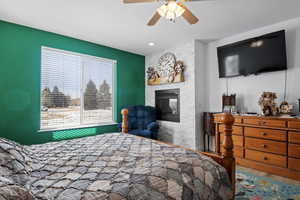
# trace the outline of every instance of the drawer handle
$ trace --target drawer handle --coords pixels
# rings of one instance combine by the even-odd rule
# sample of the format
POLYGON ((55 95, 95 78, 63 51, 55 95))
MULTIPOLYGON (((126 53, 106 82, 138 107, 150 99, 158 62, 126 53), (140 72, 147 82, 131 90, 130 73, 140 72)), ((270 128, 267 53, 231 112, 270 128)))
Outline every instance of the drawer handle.
POLYGON ((263 132, 262 134, 263 136, 267 136, 267 133, 263 132))
POLYGON ((267 145, 265 144, 262 145, 263 148, 267 148, 267 145))
POLYGON ((262 125, 264 125, 268 122, 262 121, 260 121, 261 126, 262 125))
POLYGON ((268 158, 266 157, 262 158, 265 160, 268 160, 268 158))

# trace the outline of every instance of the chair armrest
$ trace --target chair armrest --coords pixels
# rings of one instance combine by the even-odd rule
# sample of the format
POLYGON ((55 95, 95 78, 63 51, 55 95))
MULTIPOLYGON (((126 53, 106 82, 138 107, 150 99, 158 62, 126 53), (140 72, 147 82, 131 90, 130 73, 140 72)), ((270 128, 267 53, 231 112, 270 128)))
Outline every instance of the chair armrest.
POLYGON ((147 125, 147 130, 154 131, 158 131, 159 127, 159 124, 156 122, 152 122, 147 125))
POLYGON ((118 129, 120 133, 122 130, 122 123, 118 123, 118 129))

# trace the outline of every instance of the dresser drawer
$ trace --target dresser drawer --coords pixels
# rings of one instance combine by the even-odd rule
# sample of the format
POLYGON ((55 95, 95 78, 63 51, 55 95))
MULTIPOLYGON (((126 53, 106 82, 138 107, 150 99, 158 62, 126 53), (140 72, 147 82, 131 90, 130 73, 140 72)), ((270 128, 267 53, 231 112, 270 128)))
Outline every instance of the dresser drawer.
POLYGON ((235 118, 234 124, 235 123, 241 124, 242 122, 242 118, 235 118))
POLYGON ((294 144, 289 144, 288 149, 288 153, 289 157, 300 158, 300 145, 294 144))
MULTIPOLYGON (((234 146, 233 150, 234 154, 234 158, 235 157, 243 158, 244 156, 244 151, 243 147, 239 146, 234 146)), ((222 146, 221 148, 221 152, 225 151, 224 150, 222 146)))
POLYGON ((287 165, 286 157, 272 154, 268 153, 258 152, 260 151, 248 150, 246 148, 245 153, 245 158, 247 159, 256 161, 268 164, 282 167, 286 167, 287 165))
POLYGON ((291 131, 287 134, 289 135, 288 139, 290 143, 295 143, 300 144, 300 132, 291 132, 291 131))
POLYGON ((214 123, 220 123, 221 121, 221 117, 217 116, 219 117, 215 116, 214 117, 214 123))
POLYGON ((276 140, 281 141, 286 141, 286 135, 287 137, 286 131, 277 130, 271 129, 255 128, 246 127, 245 126, 244 133, 245 136, 254 137, 266 139, 276 140))
POLYGON ((234 150, 233 148, 234 153, 234 157, 238 157, 243 158, 244 156, 244 148, 239 146, 234 146, 234 150))
POLYGON ((289 169, 298 170, 300 171, 300 159, 290 158, 288 160, 288 167, 289 169))
MULTIPOLYGON (((232 126, 232 134, 239 135, 243 135, 243 127, 237 126, 232 126)), ((219 131, 220 133, 224 133, 225 131, 225 126, 226 125, 223 124, 219 125, 219 131)))
POLYGON ((245 137, 245 147, 248 149, 253 149, 262 151, 267 152, 275 153, 278 154, 285 155, 287 154, 286 149, 286 144, 285 142, 269 141, 271 140, 257 139, 253 138, 245 137))
POLYGON ((300 129, 300 122, 296 121, 289 121, 288 123, 288 127, 291 128, 296 129, 300 129))
MULTIPOLYGON (((243 137, 244 136, 232 135, 233 143, 235 146, 244 146, 243 137)), ((222 146, 224 139, 224 134, 220 134, 220 140, 222 146)))
POLYGON ((256 119, 252 119, 248 118, 250 119, 245 119, 243 120, 244 124, 254 125, 261 126, 279 127, 283 127, 282 128, 286 127, 286 121, 280 120, 275 120, 259 119, 260 118, 256 119))
MULTIPOLYGON (((242 123, 242 119, 243 118, 239 117, 234 116, 234 123, 242 124, 240 123, 242 123)), ((221 116, 214 116, 214 122, 217 123, 222 123, 222 120, 221 122, 222 118, 221 116)))

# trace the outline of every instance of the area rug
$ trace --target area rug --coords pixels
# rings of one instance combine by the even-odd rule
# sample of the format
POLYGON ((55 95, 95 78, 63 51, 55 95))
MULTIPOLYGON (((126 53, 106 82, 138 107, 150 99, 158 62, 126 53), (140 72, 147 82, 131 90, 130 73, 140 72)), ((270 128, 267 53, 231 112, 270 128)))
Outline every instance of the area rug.
POLYGON ((238 200, 300 200, 300 185, 288 184, 288 183, 275 180, 272 178, 262 176, 258 176, 252 173, 238 169, 236 176, 237 181, 236 184, 236 192, 235 199, 238 200))

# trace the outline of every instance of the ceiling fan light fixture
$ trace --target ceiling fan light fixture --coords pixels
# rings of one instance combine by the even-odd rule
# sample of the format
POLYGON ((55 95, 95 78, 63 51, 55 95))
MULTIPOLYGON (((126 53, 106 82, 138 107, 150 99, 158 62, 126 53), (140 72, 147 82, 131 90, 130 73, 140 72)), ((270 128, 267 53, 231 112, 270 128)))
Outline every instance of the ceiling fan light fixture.
POLYGON ((185 11, 185 9, 178 5, 177 6, 175 11, 176 17, 180 17, 185 11))
POLYGON ((171 1, 166 4, 163 5, 157 9, 157 11, 161 17, 164 17, 169 20, 174 21, 176 17, 180 17, 185 11, 185 9, 180 6, 174 1, 171 1))
POLYGON ((176 17, 174 12, 172 12, 168 11, 165 16, 165 18, 171 21, 175 21, 175 19, 176 17))
POLYGON ((178 5, 177 4, 175 1, 172 1, 168 2, 167 6, 169 11, 174 12, 175 12, 176 9, 178 5))
POLYGON ((154 14, 150 19, 147 24, 149 26, 154 26, 162 17, 174 22, 176 18, 182 16, 188 23, 192 25, 197 23, 199 20, 184 4, 185 2, 200 1, 205 1, 203 0, 123 0, 123 2, 127 4, 130 3, 135 3, 154 2, 158 2, 160 3, 160 7, 158 8, 154 14))
POLYGON ((157 9, 157 11, 161 17, 165 17, 165 16, 168 11, 167 5, 165 4, 163 5, 157 9))

